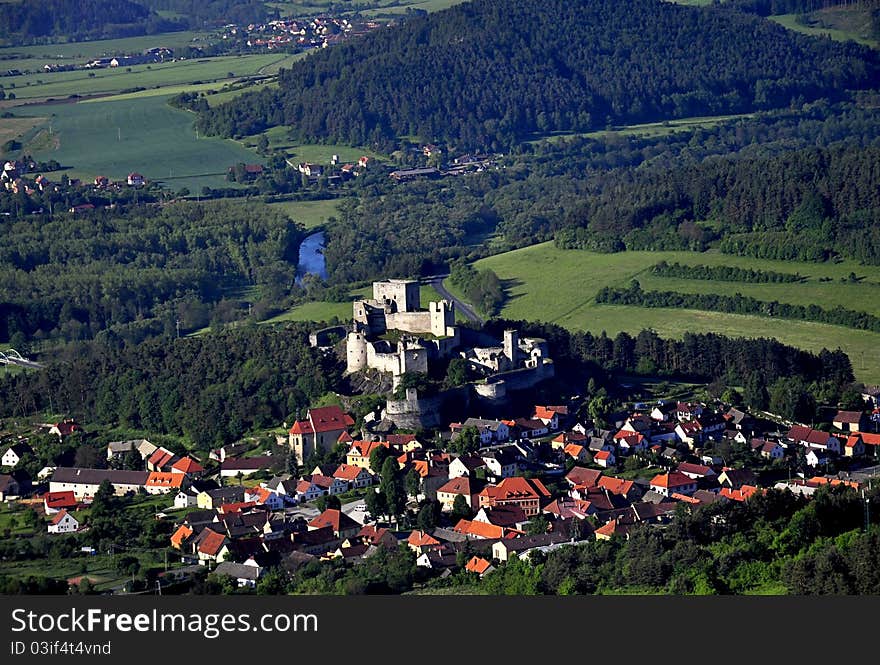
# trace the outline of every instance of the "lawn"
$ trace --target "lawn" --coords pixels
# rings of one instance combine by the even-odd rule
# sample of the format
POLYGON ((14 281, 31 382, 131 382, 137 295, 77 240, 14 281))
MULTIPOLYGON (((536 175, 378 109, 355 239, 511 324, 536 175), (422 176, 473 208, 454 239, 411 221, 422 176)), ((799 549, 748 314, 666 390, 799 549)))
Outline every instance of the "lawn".
POLYGON ((34 127, 42 123, 46 118, 34 117, 17 117, 15 118, 4 118, 0 124, 0 144, 4 143, 12 139, 18 139, 34 127))
POLYGON ((138 65, 126 67, 95 69, 90 71, 78 70, 50 73, 35 73, 16 77, 6 84, 7 91, 14 92, 17 101, 42 100, 49 98, 62 99, 74 95, 106 95, 138 87, 149 88, 188 85, 207 82, 224 81, 240 77, 261 74, 277 65, 291 61, 288 54, 269 54, 228 56, 138 65), (14 83, 14 89, 10 89, 9 83, 14 83))
POLYGON ((306 201, 286 201, 269 204, 281 210, 293 220, 301 223, 309 230, 326 223, 329 218, 336 215, 341 201, 340 199, 328 199, 330 200, 306 201))
POLYGON ((880 339, 880 334, 803 321, 775 320, 765 317, 688 310, 644 308, 595 304, 594 296, 603 286, 625 286, 636 277, 644 288, 727 293, 739 292, 761 298, 771 296, 782 302, 803 303, 815 302, 828 306, 839 303, 874 313, 880 312, 880 268, 862 266, 849 262, 838 264, 813 264, 757 260, 714 253, 666 252, 625 252, 617 254, 603 254, 574 250, 557 250, 550 242, 482 259, 475 265, 479 268, 491 268, 506 282, 509 298, 502 312, 504 318, 548 321, 576 330, 637 333, 643 328, 652 328, 664 336, 680 337, 686 332, 716 332, 732 336, 775 337, 784 343, 815 351, 840 347, 850 355, 857 378, 871 382, 880 381, 880 355, 876 352, 880 339), (810 278, 803 284, 774 285, 654 278, 645 271, 659 260, 682 263, 752 267, 783 272, 797 272, 810 278), (857 285, 840 283, 839 279, 852 271, 864 279, 857 285), (818 277, 831 277, 838 281, 819 284, 818 277))
POLYGON ((233 141, 211 137, 197 136, 192 126, 193 114, 167 106, 167 95, 139 99, 39 106, 26 110, 36 116, 48 116, 47 126, 24 148, 36 158, 42 160, 55 159, 70 168, 68 175, 90 180, 99 174, 114 178, 123 178, 131 171, 141 172, 150 181, 159 180, 176 191, 184 186, 198 193, 203 186, 220 187, 229 186, 225 179, 226 169, 237 162, 253 163, 261 161, 257 155, 233 141))

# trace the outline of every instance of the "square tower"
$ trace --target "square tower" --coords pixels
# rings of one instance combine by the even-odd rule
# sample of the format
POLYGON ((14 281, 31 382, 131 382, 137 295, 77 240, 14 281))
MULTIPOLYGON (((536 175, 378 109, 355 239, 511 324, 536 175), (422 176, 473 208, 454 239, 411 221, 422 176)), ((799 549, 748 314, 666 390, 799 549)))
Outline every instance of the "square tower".
POLYGON ((420 285, 418 281, 410 280, 393 279, 373 283, 373 299, 380 302, 384 300, 395 302, 397 312, 414 312, 419 310, 420 304, 420 285))

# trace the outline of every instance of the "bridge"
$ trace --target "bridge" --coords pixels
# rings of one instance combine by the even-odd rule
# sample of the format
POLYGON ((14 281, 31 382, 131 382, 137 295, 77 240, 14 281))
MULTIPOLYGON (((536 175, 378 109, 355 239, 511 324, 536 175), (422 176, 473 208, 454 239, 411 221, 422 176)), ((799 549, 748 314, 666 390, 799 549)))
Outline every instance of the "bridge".
POLYGON ((14 349, 8 349, 4 351, 0 351, 0 364, 10 365, 14 365, 26 368, 35 369, 42 369, 44 365, 28 359, 22 356, 19 352, 14 349))

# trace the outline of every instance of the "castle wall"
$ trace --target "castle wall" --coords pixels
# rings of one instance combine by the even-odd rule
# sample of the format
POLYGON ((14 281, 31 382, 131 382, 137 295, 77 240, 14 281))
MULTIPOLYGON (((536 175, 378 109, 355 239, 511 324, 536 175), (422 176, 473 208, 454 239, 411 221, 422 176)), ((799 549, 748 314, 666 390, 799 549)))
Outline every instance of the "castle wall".
POLYGON ((445 391, 435 396, 427 397, 419 397, 416 390, 411 388, 407 390, 406 398, 402 400, 388 399, 383 415, 394 422, 397 427, 405 429, 437 428, 456 418, 460 418, 465 412, 470 401, 470 394, 467 386, 445 391))
POLYGON ((431 312, 398 312, 385 315, 385 325, 387 329, 396 330, 418 334, 426 334, 432 332, 431 312))
POLYGON ((331 346, 334 339, 340 339, 346 336, 346 330, 344 326, 339 325, 326 328, 310 333, 309 338, 311 347, 318 347, 331 346))

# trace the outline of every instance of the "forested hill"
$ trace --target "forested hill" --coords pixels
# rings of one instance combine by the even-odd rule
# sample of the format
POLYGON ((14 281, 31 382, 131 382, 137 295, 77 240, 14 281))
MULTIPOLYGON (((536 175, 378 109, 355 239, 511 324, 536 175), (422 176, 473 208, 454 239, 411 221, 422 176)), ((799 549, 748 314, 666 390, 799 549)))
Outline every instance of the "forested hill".
POLYGON ((15 44, 24 44, 46 38, 64 37, 72 41, 79 40, 123 37, 183 29, 185 24, 169 21, 136 2, 125 0, 18 0, 2 4, 3 10, 0 14, 0 38, 15 44))
POLYGON ((290 125, 298 139, 329 139, 356 144, 378 144, 383 147, 400 135, 416 135, 425 140, 446 141, 462 149, 503 148, 533 132, 588 130, 619 122, 654 121, 665 118, 767 109, 834 94, 846 88, 866 87, 880 79, 878 54, 854 44, 841 44, 799 35, 755 16, 720 8, 694 8, 653 0, 474 0, 434 14, 406 20, 404 24, 319 53, 282 72, 279 89, 246 95, 204 113, 199 121, 201 131, 230 136, 253 134, 273 125, 290 125))

